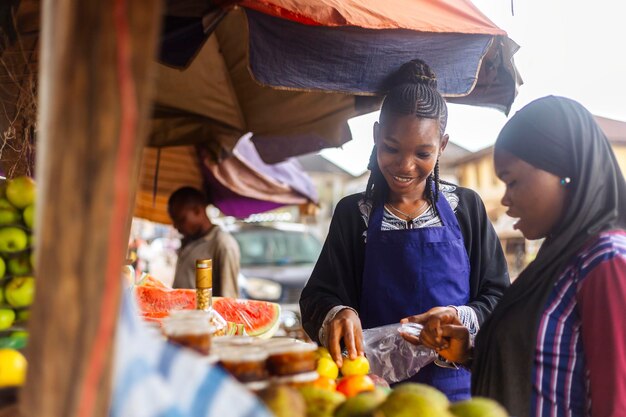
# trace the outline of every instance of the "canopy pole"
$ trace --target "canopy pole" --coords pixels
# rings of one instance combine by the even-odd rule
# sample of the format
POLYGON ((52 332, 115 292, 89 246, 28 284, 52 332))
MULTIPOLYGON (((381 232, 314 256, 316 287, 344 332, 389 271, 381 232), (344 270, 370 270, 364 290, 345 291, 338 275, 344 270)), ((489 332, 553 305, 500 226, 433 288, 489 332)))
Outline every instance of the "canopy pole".
POLYGON ((29 362, 28 378, 20 399, 20 413, 26 417, 107 417, 111 390, 112 358, 119 300, 121 292, 121 267, 127 247, 130 221, 137 185, 141 151, 145 143, 153 82, 152 72, 160 20, 161 3, 157 0, 67 1, 44 0, 42 17, 37 174, 38 193, 36 226, 37 288, 29 326, 30 336, 27 358, 29 362))

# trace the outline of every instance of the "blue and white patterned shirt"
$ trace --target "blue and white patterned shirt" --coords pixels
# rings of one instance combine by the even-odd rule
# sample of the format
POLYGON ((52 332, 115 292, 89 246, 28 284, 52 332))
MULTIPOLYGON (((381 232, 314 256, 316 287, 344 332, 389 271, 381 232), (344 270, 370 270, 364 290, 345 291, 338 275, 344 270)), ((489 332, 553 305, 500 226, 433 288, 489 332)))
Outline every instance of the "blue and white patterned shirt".
POLYGON ((118 324, 115 353, 114 380, 110 417, 272 417, 269 412, 254 395, 218 367, 208 364, 206 358, 190 350, 176 346, 162 339, 156 331, 152 331, 140 318, 132 294, 127 289, 123 296, 118 324))

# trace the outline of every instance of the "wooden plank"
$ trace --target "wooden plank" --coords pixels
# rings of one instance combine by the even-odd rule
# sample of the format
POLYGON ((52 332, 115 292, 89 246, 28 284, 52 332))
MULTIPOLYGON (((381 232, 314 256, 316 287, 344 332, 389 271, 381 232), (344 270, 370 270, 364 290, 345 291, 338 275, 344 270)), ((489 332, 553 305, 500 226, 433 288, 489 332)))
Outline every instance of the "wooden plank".
POLYGON ((127 246, 131 207, 135 197, 141 150, 144 145, 153 79, 151 72, 159 24, 160 2, 149 0, 115 0, 110 2, 73 0, 58 1, 45 0, 43 4, 39 109, 40 117, 37 160, 38 188, 37 213, 37 291, 30 324, 30 339, 27 354, 29 365, 27 382, 20 400, 20 411, 24 417, 103 417, 107 415, 110 395, 111 357, 120 291, 120 268, 127 246))

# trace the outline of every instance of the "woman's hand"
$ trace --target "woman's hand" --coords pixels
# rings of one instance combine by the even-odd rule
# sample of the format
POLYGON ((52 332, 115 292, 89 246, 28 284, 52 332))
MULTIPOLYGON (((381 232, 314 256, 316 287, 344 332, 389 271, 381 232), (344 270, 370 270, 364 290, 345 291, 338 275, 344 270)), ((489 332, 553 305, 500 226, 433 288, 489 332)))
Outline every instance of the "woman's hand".
POLYGON ((362 329, 360 319, 354 311, 350 309, 344 309, 339 312, 329 324, 327 340, 329 351, 332 357, 340 368, 342 365, 342 359, 340 342, 343 340, 348 352, 349 359, 356 359, 356 357, 364 354, 363 349, 362 329))
POLYGON ((442 349, 438 350, 438 354, 450 362, 463 363, 469 362, 471 351, 469 331, 465 326, 459 325, 444 325, 441 327, 444 344, 442 349))
POLYGON ((422 314, 412 316, 402 319, 400 323, 414 322, 424 326, 419 338, 402 333, 403 338, 413 344, 422 344, 427 347, 436 350, 444 348, 444 342, 442 338, 442 334, 441 325, 461 324, 456 309, 452 307, 435 307, 422 314))

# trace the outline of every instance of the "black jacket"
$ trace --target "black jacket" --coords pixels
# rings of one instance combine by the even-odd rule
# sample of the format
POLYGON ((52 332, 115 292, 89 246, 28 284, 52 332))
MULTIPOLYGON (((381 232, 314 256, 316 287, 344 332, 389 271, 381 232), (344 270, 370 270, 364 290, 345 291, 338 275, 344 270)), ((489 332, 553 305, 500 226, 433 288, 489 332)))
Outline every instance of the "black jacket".
MULTIPOLYGON (((346 196, 338 204, 332 219, 328 235, 314 270, 301 295, 300 304, 304 329, 313 340, 317 340, 320 328, 326 315, 331 308, 338 305, 347 305, 359 312, 359 305, 364 265, 365 249, 364 233, 367 228, 359 210, 358 202, 363 198, 363 193, 346 196)), ((475 310, 480 324, 489 315, 510 283, 506 262, 499 240, 487 216, 484 205, 476 192, 458 186, 454 192, 459 198, 459 204, 455 211, 463 236, 470 263, 470 301, 468 305, 475 310)))

